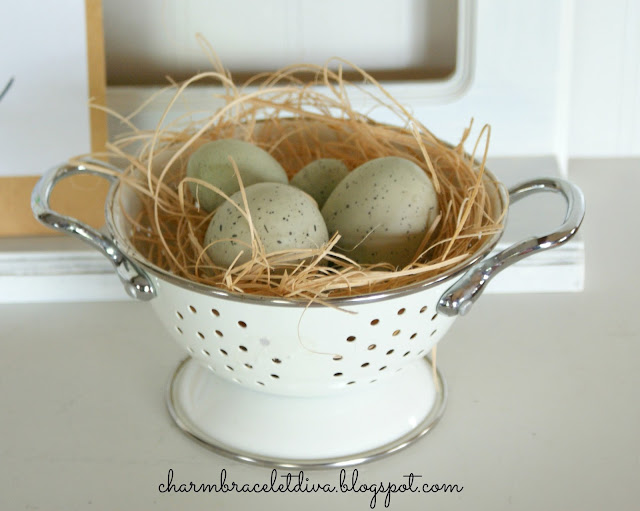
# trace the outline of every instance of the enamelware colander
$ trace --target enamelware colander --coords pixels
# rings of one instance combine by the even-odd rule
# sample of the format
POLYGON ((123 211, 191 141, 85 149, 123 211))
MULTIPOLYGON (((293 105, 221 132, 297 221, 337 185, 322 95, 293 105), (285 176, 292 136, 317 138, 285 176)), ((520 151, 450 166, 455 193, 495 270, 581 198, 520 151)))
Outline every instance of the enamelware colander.
POLYGON ((499 215, 510 204, 538 191, 561 193, 568 209, 562 225, 553 233, 524 240, 495 255, 489 256, 501 234, 492 235, 470 259, 428 280, 395 290, 332 300, 330 306, 291 300, 235 294, 178 277, 146 261, 129 243, 130 228, 122 207, 131 215, 137 207, 135 196, 120 180, 79 165, 62 165, 47 172, 36 185, 32 197, 32 208, 36 218, 44 224, 88 242, 111 260, 128 294, 138 300, 148 301, 167 332, 188 354, 171 377, 166 399, 171 416, 183 431, 219 453, 243 461, 281 467, 332 467, 360 463, 397 451, 426 434, 440 418, 446 402, 446 386, 441 374, 432 367, 428 356, 458 316, 466 313, 494 275, 523 257, 564 244, 577 232, 585 213, 584 199, 578 187, 562 179, 544 178, 532 180, 505 191, 492 174, 485 170, 485 183, 499 215), (81 173, 99 175, 112 181, 105 208, 106 235, 72 218, 55 213, 48 204, 52 190, 62 178, 81 173))

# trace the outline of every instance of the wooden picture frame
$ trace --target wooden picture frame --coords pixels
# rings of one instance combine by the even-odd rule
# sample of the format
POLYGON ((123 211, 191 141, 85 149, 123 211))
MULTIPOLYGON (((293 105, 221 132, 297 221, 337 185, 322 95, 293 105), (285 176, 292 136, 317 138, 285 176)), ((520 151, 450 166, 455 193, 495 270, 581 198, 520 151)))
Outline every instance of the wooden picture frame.
MULTIPOLYGON (((51 235, 55 232, 41 225, 34 219, 30 206, 31 191, 40 176, 20 176, 18 177, 0 177, 0 237, 44 235, 51 235)), ((107 188, 107 182, 94 176, 74 176, 58 184, 52 196, 52 207, 62 213, 80 218, 91 225, 98 227, 104 223, 103 206, 107 188)), ((102 6, 101 0, 85 0, 86 37, 88 66, 88 88, 87 109, 90 102, 99 105, 105 105, 106 91, 106 78, 104 44, 102 6)), ((89 115, 91 151, 102 151, 107 140, 107 120, 105 111, 91 108, 89 115)), ((52 161, 52 166, 60 162, 52 161)))

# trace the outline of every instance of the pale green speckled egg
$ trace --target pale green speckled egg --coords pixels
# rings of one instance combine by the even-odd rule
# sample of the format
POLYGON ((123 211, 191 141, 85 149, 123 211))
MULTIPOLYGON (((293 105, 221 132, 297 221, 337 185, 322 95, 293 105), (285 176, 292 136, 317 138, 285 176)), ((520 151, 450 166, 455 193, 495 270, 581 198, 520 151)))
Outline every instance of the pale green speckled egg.
POLYGON ((337 184, 348 175, 348 168, 341 160, 329 158, 324 158, 313 161, 304 167, 291 179, 290 184, 304 191, 313 197, 321 208, 337 184))
MULTIPOLYGON (((240 187, 229 158, 232 157, 238 168, 244 187, 261 182, 273 182, 288 183, 288 178, 280 163, 267 152, 255 145, 238 139, 221 139, 204 144, 193 153, 189 159, 187 166, 187 176, 200 179, 219 188, 229 196, 238 191, 240 187)), ((203 210, 212 211, 224 202, 224 198, 218 194, 204 187, 193 183, 189 183, 190 190, 203 210)))
MULTIPOLYGON (((314 200, 304 192, 287 184, 273 183, 259 183, 246 187, 247 202, 254 226, 267 254, 281 250, 317 248, 328 242, 328 232, 323 218, 314 200)), ((208 254, 215 264, 225 268, 229 267, 241 251, 244 251, 237 264, 241 264, 251 259, 251 240, 248 222, 238 209, 227 200, 215 213, 208 227, 205 237, 205 246, 208 254)), ((230 198, 242 207, 242 195, 238 191, 230 198)))
POLYGON ((398 157, 382 157, 367 162, 355 169, 339 183, 327 200, 322 209, 329 233, 339 232, 342 237, 337 246, 344 254, 361 264, 386 262, 400 268, 410 264, 427 230, 439 213, 437 196, 430 179, 418 165, 406 159, 398 157))

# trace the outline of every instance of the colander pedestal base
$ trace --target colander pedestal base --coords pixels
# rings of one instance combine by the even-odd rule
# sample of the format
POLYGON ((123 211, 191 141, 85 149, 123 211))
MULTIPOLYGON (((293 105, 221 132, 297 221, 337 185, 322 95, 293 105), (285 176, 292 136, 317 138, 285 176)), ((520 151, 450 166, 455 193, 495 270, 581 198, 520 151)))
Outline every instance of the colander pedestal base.
POLYGON ((366 462, 402 449, 428 432, 440 418, 446 402, 446 385, 439 371, 435 382, 429 359, 420 359, 387 378, 360 388, 350 388, 332 395, 317 397, 291 397, 258 392, 220 378, 192 359, 185 359, 177 368, 171 379, 167 394, 167 404, 172 417, 183 431, 219 454, 246 462, 285 468, 310 468, 344 466, 366 462))

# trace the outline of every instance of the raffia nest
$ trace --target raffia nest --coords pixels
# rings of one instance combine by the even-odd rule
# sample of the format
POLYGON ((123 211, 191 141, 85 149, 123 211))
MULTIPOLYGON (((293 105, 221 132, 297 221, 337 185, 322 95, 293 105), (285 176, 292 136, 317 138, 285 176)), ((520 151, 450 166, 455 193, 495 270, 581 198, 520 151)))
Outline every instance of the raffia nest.
MULTIPOLYGON (((186 279, 238 293, 316 300, 382 291, 404 286, 431 278, 470 258, 487 239, 502 229, 503 211, 496 211, 483 177, 490 132, 489 126, 484 127, 469 154, 463 148, 472 127, 465 128, 459 144, 452 146, 438 139, 364 71, 345 61, 335 58, 339 70, 333 72, 328 66, 302 65, 289 66, 273 73, 257 75, 238 87, 214 55, 214 71, 199 74, 180 84, 172 84, 173 95, 157 128, 152 131, 137 130, 129 120, 147 105, 122 120, 131 126, 131 132, 108 145, 106 154, 92 155, 115 162, 124 169, 119 178, 136 191, 142 205, 140 213, 130 220, 133 227, 130 241, 144 259, 156 266, 186 279), (203 143, 222 138, 239 138, 265 149, 280 162, 290 178, 305 165, 318 158, 337 158, 353 169, 371 159, 386 156, 399 156, 417 163, 431 179, 438 195, 440 215, 425 235, 412 263, 396 270, 387 264, 359 265, 334 249, 340 234, 335 233, 326 245, 314 250, 291 250, 266 254, 258 237, 253 235, 251 261, 228 268, 216 267, 209 258, 203 245, 204 235, 212 215, 198 208, 189 190, 186 166, 190 154, 203 143), (218 84, 212 94, 212 104, 218 105, 210 112, 192 112, 168 121, 187 87, 218 84), (355 90, 369 96, 379 108, 387 109, 398 121, 393 125, 376 123, 369 115, 352 109, 349 93, 355 90), (347 82, 341 75, 345 66, 361 75, 362 82, 347 82)), ((198 180, 199 185, 227 196, 207 183, 198 180)), ((96 164, 93 168, 110 174, 114 171, 96 164)), ((250 222, 246 201, 241 209, 250 222)))

